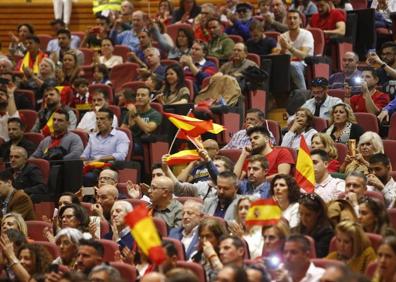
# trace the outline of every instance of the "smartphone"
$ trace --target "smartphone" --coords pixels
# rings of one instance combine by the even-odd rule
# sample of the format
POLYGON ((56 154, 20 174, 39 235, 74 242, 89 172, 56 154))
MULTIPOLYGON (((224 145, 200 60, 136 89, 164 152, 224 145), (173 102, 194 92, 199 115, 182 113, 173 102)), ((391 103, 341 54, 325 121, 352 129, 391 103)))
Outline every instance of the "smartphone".
POLYGON ((94 196, 95 194, 95 187, 82 187, 81 190, 82 195, 85 196, 94 196))
POLYGON ((48 272, 52 272, 57 273, 59 272, 59 265, 57 264, 50 264, 48 268, 48 272))
POLYGON ((369 56, 374 55, 376 54, 376 49, 368 49, 368 55, 371 55, 369 56))
POLYGON ((275 270, 279 269, 280 266, 282 262, 281 260, 278 256, 274 255, 269 257, 264 260, 266 267, 270 270, 275 270))

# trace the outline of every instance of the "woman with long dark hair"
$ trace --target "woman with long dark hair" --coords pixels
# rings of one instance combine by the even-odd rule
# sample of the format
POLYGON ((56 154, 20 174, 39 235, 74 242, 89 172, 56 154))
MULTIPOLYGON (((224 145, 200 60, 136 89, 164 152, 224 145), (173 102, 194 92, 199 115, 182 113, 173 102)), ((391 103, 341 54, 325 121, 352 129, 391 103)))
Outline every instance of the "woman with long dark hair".
POLYGON ((180 65, 176 64, 172 64, 166 68, 165 77, 165 85, 163 91, 163 95, 158 95, 157 98, 158 101, 163 104, 168 105, 185 104, 189 102, 190 98, 190 90, 186 87, 185 82, 184 74, 183 70, 180 65))

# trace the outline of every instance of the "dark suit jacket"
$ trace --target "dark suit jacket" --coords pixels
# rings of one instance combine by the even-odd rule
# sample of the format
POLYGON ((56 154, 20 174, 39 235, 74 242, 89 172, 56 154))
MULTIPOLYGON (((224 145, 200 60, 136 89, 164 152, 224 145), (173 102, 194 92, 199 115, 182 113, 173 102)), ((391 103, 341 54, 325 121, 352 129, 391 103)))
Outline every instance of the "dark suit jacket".
MULTIPOLYGON (((0 146, 0 158, 2 158, 4 162, 9 162, 10 146, 11 148, 12 143, 13 142, 9 141, 0 146)), ((16 145, 25 148, 29 156, 34 152, 37 146, 32 142, 26 139, 27 138, 22 138, 22 140, 16 145)))
MULTIPOLYGON (((197 250, 199 241, 198 231, 197 228, 194 232, 193 238, 187 250, 185 250, 186 260, 189 260, 192 254, 197 250)), ((169 237, 173 238, 177 240, 181 240, 183 237, 183 227, 178 227, 170 230, 169 235, 169 237)))
MULTIPOLYGON (((35 194, 43 195, 47 193, 47 187, 44 181, 41 171, 37 166, 33 164, 27 163, 22 169, 20 173, 14 178, 12 183, 14 188, 18 189, 23 189, 27 194, 31 196, 35 194)), ((10 172, 13 173, 13 169, 10 169, 10 172)))
POLYGON ((33 209, 33 204, 29 196, 22 190, 15 190, 15 191, 8 204, 6 212, 8 213, 11 212, 15 212, 21 214, 25 221, 28 220, 33 220, 35 219, 35 215, 33 209))

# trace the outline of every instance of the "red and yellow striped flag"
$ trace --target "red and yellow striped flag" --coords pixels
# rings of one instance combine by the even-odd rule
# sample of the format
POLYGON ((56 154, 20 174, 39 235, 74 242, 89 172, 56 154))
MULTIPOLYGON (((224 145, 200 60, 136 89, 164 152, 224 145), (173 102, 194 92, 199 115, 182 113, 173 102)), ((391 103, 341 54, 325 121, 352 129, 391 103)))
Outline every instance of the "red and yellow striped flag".
MULTIPOLYGON (((201 120, 194 117, 180 115, 169 113, 164 112, 163 114, 178 128, 185 134, 191 137, 196 137, 206 132, 211 132, 209 133, 217 134, 225 129, 222 125, 213 123, 210 119, 210 121, 201 120)), ((184 138, 183 135, 179 133, 179 138, 184 138)))
POLYGON ((295 178, 299 186, 309 193, 313 193, 315 186, 315 179, 314 168, 309 149, 303 136, 301 136, 300 145, 297 157, 296 166, 295 178))
POLYGON ((276 201, 271 198, 269 199, 260 199, 255 201, 251 203, 251 206, 248 211, 246 218, 246 225, 262 225, 264 226, 276 224, 280 219, 282 215, 282 212, 276 201))
POLYGON ((169 156, 168 156, 166 160, 168 165, 173 166, 171 165, 176 165, 188 163, 192 161, 199 160, 200 160, 200 157, 197 151, 198 150, 183 150, 181 151, 176 153, 169 156))
POLYGON ((125 221, 131 229, 131 233, 137 244, 144 254, 148 256, 152 261, 158 265, 162 263, 166 259, 166 255, 164 250, 161 244, 161 240, 159 236, 153 220, 149 213, 148 208, 144 205, 140 205, 125 216, 125 221))

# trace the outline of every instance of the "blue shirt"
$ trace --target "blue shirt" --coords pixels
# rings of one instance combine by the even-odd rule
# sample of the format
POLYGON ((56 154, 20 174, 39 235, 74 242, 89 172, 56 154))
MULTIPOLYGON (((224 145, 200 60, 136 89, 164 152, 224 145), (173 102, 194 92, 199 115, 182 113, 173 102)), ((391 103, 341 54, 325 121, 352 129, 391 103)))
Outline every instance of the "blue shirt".
POLYGON ((270 198, 270 182, 266 181, 255 187, 246 179, 239 181, 238 185, 239 189, 238 194, 245 195, 253 195, 258 197, 259 198, 270 198))
MULTIPOLYGON (((60 49, 58 41, 58 39, 56 38, 49 41, 47 47, 47 52, 53 53, 51 52, 58 52, 60 49)), ((80 37, 75 35, 71 35, 71 39, 70 46, 71 49, 78 49, 80 46, 80 37)))
POLYGON ((117 44, 124 45, 126 46, 134 52, 138 52, 140 44, 140 42, 135 32, 131 30, 126 30, 117 35, 117 36, 116 40, 117 44))
POLYGON ((117 161, 121 161, 126 159, 130 143, 130 141, 128 137, 123 131, 117 130, 113 128, 109 135, 103 138, 99 133, 94 133, 90 134, 89 142, 88 142, 87 146, 81 156, 83 158, 87 160, 92 160, 99 159, 102 157, 112 155, 117 161))

